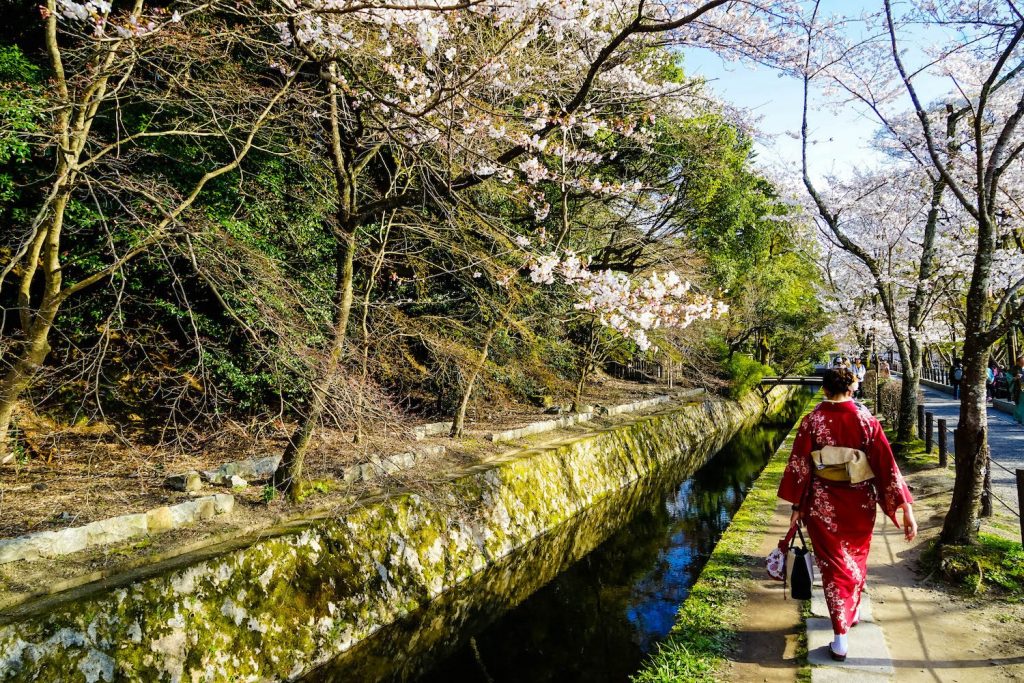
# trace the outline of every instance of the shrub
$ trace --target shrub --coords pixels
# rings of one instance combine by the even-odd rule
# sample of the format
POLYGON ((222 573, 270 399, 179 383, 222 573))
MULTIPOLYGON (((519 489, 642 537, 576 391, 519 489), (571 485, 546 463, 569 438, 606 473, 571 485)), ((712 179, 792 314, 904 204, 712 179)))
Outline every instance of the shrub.
POLYGON ((727 361, 726 368, 731 386, 728 394, 733 398, 740 398, 756 386, 765 377, 774 373, 772 368, 759 362, 744 354, 736 353, 727 361))

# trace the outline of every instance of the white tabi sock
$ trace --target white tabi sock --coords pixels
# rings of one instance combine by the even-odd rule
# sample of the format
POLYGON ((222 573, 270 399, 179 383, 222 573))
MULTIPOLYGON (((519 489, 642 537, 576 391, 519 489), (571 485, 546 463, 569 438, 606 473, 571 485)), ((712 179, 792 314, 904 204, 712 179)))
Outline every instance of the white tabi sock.
POLYGON ((831 648, 834 653, 841 655, 846 655, 848 652, 848 645, 847 634, 835 634, 834 640, 832 641, 831 648))

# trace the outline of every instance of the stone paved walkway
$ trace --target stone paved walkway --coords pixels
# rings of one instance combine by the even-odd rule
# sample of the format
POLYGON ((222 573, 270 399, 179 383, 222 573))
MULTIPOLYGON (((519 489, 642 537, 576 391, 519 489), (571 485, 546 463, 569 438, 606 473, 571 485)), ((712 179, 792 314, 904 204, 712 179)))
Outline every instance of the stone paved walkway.
MULTIPOLYGON (((995 499, 993 506, 1004 505, 1004 511, 1014 515, 1020 511, 1020 505, 1018 499, 1014 470, 1018 468, 1024 469, 1024 427, 1016 423, 1010 415, 989 406, 988 411, 990 456, 994 464, 991 473, 992 489, 995 499)), ((926 410, 933 413, 936 419, 946 419, 950 432, 948 440, 951 457, 953 453, 952 431, 958 423, 959 403, 950 396, 939 391, 929 388, 923 388, 926 410)))
MULTIPOLYGON (((826 647, 832 636, 825 606, 820 598, 812 604, 812 614, 807 620, 809 660, 813 683, 840 681, 896 681, 900 683, 979 683, 983 681, 1024 680, 1024 637, 1021 633, 1022 610, 1016 605, 974 603, 952 598, 923 584, 912 568, 928 540, 938 535, 946 507, 932 496, 916 505, 921 531, 920 539, 908 544, 883 514, 879 514, 869 564, 867 595, 869 610, 862 624, 850 632, 851 657, 842 665, 829 660, 826 647)), ((997 465, 992 468, 993 493, 1006 504, 1001 512, 1015 521, 1019 506, 1013 469, 1024 468, 1024 427, 1016 424, 1010 415, 989 408, 991 457, 997 465)), ((948 423, 952 464, 952 430, 958 422, 959 403, 940 391, 925 388, 925 409, 948 423)))

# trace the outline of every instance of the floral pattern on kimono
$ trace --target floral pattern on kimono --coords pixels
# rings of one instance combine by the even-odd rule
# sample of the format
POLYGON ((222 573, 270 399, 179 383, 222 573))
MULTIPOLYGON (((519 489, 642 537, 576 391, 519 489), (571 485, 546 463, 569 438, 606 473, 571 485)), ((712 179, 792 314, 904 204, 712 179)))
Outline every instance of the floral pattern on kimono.
POLYGON ((854 622, 867 576, 867 560, 878 504, 897 526, 896 513, 903 504, 913 501, 880 424, 867 409, 851 400, 839 403, 823 402, 801 421, 779 490, 780 497, 801 508, 821 576, 834 631, 845 634, 854 622), (826 480, 813 475, 814 467, 810 453, 827 445, 855 448, 864 451, 875 476, 870 480, 856 484, 826 480))

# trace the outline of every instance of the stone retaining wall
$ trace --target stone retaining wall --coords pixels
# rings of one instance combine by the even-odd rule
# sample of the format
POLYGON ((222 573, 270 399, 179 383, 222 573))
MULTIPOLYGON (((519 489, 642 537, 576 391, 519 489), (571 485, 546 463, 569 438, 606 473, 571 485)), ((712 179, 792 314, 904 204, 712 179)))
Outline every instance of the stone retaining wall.
MULTIPOLYGON (((766 408, 759 395, 753 393, 740 402, 710 401, 677 407, 545 447, 510 455, 506 462, 434 487, 429 497, 406 493, 356 510, 343 517, 319 522, 299 533, 270 538, 163 575, 112 588, 99 588, 88 596, 34 614, 30 605, 19 609, 19 616, 0 617, 0 680, 97 682, 119 680, 172 681, 278 680, 294 678, 322 664, 536 538, 664 464, 686 458, 699 466, 741 427, 759 418, 766 408)), ((797 389, 777 388, 769 395, 770 411, 780 408, 797 389)))

